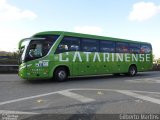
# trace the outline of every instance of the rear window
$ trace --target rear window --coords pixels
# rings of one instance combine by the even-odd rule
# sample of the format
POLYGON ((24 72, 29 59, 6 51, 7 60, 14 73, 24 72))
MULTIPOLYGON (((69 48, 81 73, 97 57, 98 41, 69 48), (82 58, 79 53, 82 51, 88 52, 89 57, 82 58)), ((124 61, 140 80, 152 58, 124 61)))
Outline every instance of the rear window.
POLYGON ((140 50, 142 54, 147 54, 152 52, 152 48, 150 44, 141 44, 141 46, 140 50))

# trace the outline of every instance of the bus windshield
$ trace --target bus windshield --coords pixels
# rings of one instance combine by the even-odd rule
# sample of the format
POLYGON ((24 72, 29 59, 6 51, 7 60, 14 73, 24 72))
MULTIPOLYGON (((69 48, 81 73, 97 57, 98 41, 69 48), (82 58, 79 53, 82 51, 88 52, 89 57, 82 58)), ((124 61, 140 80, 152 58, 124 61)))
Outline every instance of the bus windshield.
POLYGON ((58 37, 59 36, 37 36, 34 38, 30 38, 30 40, 25 41, 25 43, 24 48, 21 49, 22 53, 21 60, 23 62, 25 62, 36 59, 43 57, 48 53, 51 47, 58 37), (39 38, 40 37, 42 38, 39 38))
POLYGON ((30 41, 30 39, 26 38, 27 39, 23 39, 23 41, 20 46, 19 49, 19 64, 23 63, 24 61, 25 56, 25 52, 27 48, 30 41))

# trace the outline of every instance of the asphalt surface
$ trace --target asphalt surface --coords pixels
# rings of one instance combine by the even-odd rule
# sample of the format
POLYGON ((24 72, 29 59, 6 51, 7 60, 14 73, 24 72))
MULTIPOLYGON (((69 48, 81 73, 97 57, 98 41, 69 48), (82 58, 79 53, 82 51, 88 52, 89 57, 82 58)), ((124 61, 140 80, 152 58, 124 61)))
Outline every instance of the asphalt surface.
MULTIPOLYGON (((160 114, 160 72, 146 72, 142 73, 138 73, 138 75, 134 77, 130 77, 122 75, 118 76, 109 75, 98 77, 71 78, 67 81, 58 83, 51 80, 40 80, 28 81, 20 79, 16 74, 0 74, 0 115, 1 113, 0 120, 8 117, 17 120, 21 119, 32 120, 36 119, 39 120, 65 119, 74 119, 79 118, 79 120, 88 119, 94 119, 96 115, 100 115, 111 114, 140 114, 160 114)), ((158 119, 160 119, 159 116, 154 116, 158 119)), ((118 115, 117 119, 118 118, 123 116, 118 115)))

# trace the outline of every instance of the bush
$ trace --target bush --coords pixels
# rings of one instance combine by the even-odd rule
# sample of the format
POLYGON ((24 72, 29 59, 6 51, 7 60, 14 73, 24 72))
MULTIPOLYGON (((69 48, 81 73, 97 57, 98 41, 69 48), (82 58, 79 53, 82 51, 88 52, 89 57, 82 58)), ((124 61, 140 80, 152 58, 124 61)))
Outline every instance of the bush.
POLYGON ((9 64, 18 65, 18 59, 0 59, 0 64, 4 64, 2 65, 7 64, 5 65, 9 64))
POLYGON ((160 64, 153 64, 153 69, 151 70, 156 71, 160 71, 160 64))

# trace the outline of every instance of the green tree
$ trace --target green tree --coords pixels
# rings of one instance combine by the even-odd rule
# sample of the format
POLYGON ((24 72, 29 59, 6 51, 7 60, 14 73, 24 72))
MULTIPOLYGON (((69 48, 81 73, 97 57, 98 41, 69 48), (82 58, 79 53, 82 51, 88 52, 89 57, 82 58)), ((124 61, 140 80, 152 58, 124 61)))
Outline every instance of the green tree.
POLYGON ((160 64, 160 58, 158 58, 157 63, 160 64))

